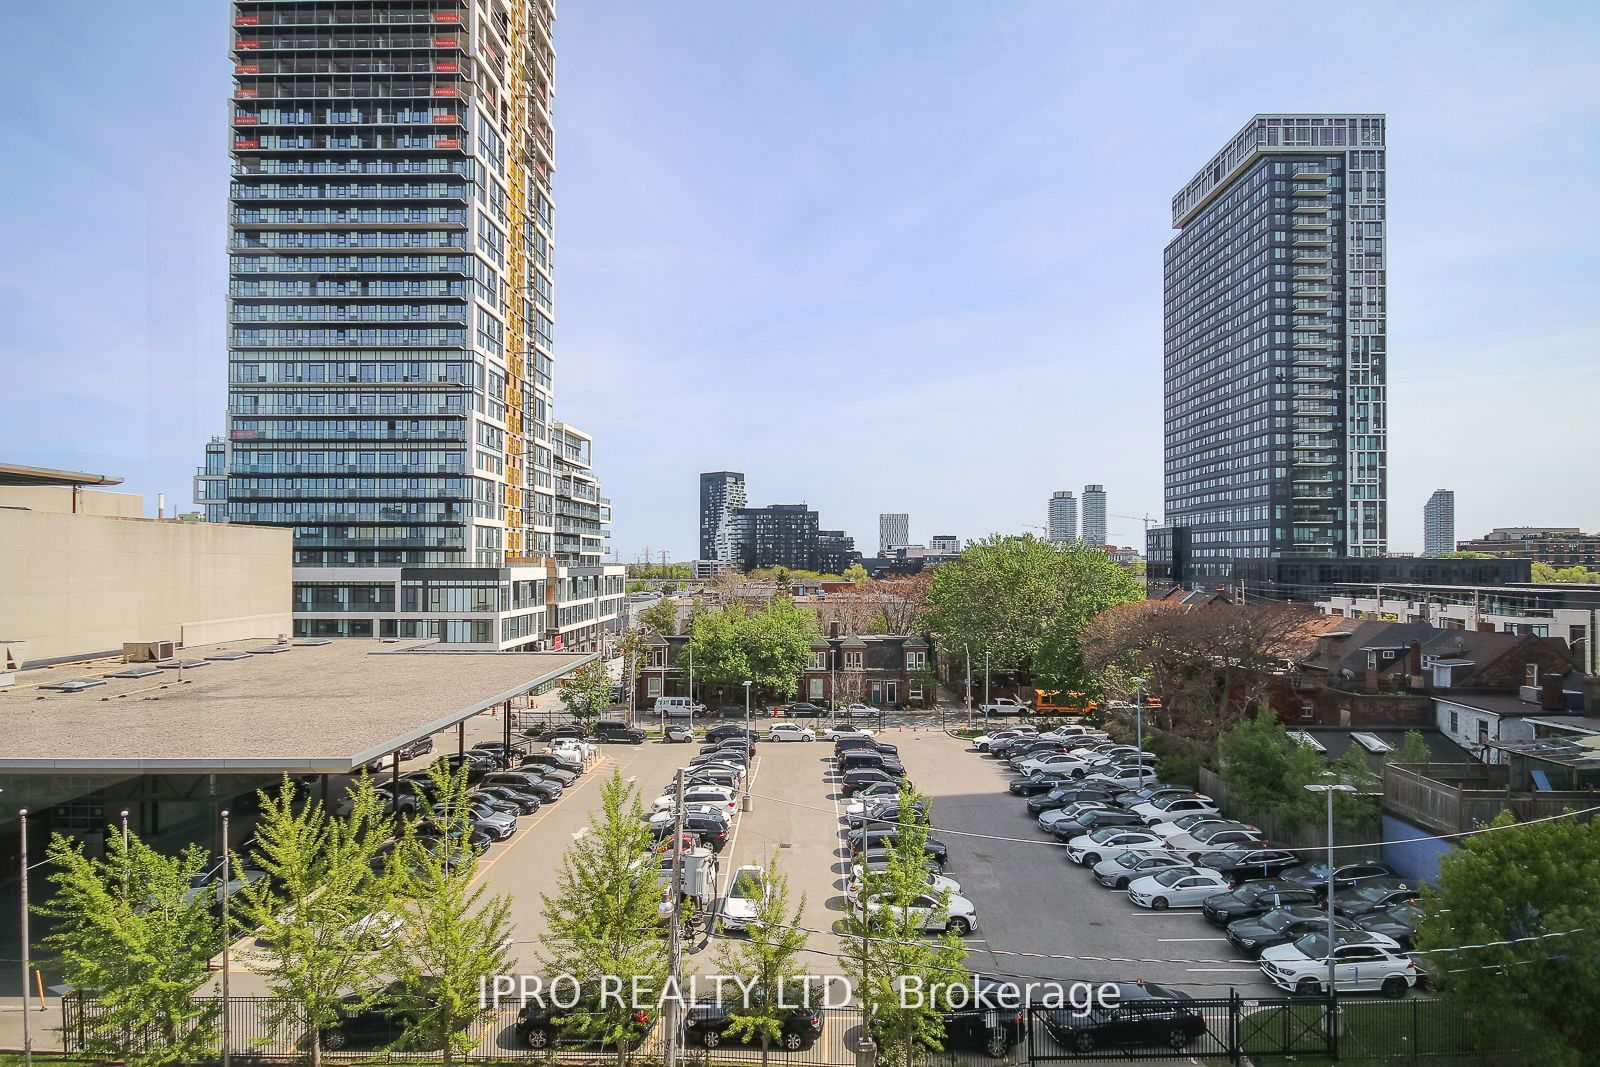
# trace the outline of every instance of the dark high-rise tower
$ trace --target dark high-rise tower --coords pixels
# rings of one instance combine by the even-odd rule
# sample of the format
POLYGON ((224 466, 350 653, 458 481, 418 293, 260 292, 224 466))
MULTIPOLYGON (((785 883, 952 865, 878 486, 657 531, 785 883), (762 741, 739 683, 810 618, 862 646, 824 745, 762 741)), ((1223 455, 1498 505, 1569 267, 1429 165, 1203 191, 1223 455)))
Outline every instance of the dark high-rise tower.
POLYGON ((735 513, 747 505, 744 474, 730 471, 701 473, 700 477, 699 500, 699 559, 736 565, 740 562, 734 537, 733 522, 735 513))
POLYGON ((1188 560, 1185 577, 1204 579, 1227 575, 1233 558, 1377 556, 1386 551, 1386 253, 1385 118, 1381 115, 1257 115, 1172 198, 1172 224, 1179 232, 1165 249, 1165 520, 1184 531, 1188 560))

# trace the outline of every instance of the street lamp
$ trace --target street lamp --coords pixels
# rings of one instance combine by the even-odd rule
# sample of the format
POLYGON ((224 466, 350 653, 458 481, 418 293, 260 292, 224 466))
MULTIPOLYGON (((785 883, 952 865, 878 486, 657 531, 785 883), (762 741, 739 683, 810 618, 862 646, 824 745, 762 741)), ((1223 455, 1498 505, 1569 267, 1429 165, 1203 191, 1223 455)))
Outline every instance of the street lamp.
POLYGON ((742 810, 747 811, 751 810, 750 783, 750 748, 752 743, 751 722, 751 691, 752 681, 748 679, 743 681, 745 700, 745 738, 742 752, 745 772, 742 810))
POLYGON ((1145 764, 1143 757, 1144 752, 1142 738, 1142 712, 1144 704, 1144 691, 1145 679, 1141 678, 1134 679, 1135 689, 1136 727, 1136 746, 1139 751, 1139 776, 1138 783, 1141 790, 1144 785, 1145 764))
MULTIPOLYGON (((1341 783, 1327 784, 1308 784, 1303 787, 1309 792, 1325 794, 1327 802, 1327 884, 1326 891, 1327 913, 1327 991, 1331 1004, 1335 996, 1335 961, 1334 956, 1335 934, 1334 887, 1334 837, 1333 802, 1335 793, 1353 793, 1357 791, 1354 786, 1341 783)), ((1330 1014, 1330 1034, 1333 1022, 1330 1014)))

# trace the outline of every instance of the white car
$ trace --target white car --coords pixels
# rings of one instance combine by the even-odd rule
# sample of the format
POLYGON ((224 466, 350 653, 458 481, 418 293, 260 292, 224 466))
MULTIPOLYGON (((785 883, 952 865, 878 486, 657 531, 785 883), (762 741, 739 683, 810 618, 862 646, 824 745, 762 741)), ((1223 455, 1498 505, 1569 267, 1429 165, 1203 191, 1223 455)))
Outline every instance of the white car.
POLYGON ((1259 846, 1262 840, 1262 833, 1257 828, 1237 823, 1222 823, 1201 826, 1189 832, 1168 838, 1168 847, 1180 854, 1196 859, 1208 853, 1221 851, 1240 846, 1248 847, 1259 846))
POLYGON ((1087 774, 1083 779, 1086 784, 1100 782, 1116 785, 1131 785, 1135 788, 1159 782, 1154 767, 1146 765, 1124 767, 1087 774))
POLYGON ((576 738, 558 738, 549 742, 548 751, 555 754, 570 753, 576 756, 580 764, 592 758, 596 750, 594 745, 576 738))
MULTIPOLYGON (((1416 983, 1418 977, 1414 960, 1396 950, 1387 938, 1351 933, 1337 936, 1333 952, 1335 989, 1340 992, 1378 991, 1391 998, 1402 998, 1416 983)), ((1290 944, 1272 946, 1262 951, 1260 963, 1263 974, 1280 989, 1303 995, 1323 995, 1327 981, 1328 967, 1327 939, 1324 933, 1312 933, 1290 944)))
MULTIPOLYGON (((738 802, 735 790, 723 787, 707 786, 698 786, 691 789, 685 789, 684 802, 686 809, 692 805, 704 805, 718 807, 730 816, 737 810, 738 802)), ((653 806, 655 812, 674 810, 675 805, 675 795, 671 792, 657 798, 653 806)))
MULTIPOLYGON (((929 873, 928 890, 935 895, 948 892, 953 899, 961 893, 961 887, 958 881, 945 876, 929 873)), ((852 875, 846 887, 846 898, 853 904, 857 903, 865 882, 865 873, 862 865, 858 862, 852 869, 852 875)))
POLYGON ((1129 898, 1137 905, 1155 910, 1164 910, 1170 907, 1200 907, 1207 897, 1230 891, 1233 887, 1219 872, 1205 868, 1185 866, 1175 867, 1132 881, 1128 888, 1129 898))
POLYGON ((988 752, 994 744, 1024 736, 1033 737, 1038 735, 1037 728, 1029 726, 1021 726, 997 732, 993 735, 987 734, 980 734, 973 739, 973 747, 979 752, 988 752))
POLYGON ((816 740, 816 732, 811 728, 790 723, 775 724, 769 729, 767 740, 772 741, 797 741, 810 742, 816 740))
POLYGON ((1228 824, 1232 821, 1219 816, 1191 813, 1170 822, 1155 823, 1151 827, 1152 831, 1163 837, 1168 839, 1186 834, 1212 823, 1228 824))
POLYGON ((829 726, 823 732, 823 740, 836 740, 847 737, 874 737, 874 731, 856 726, 848 723, 842 723, 829 726))
POLYGON ((404 919, 389 911, 377 911, 350 924, 339 931, 338 939, 348 943, 354 943, 362 947, 374 950, 388 945, 396 938, 404 926, 404 919))
POLYGON ((840 713, 850 719, 863 718, 876 718, 879 714, 879 709, 858 702, 849 704, 840 709, 840 713))
MULTIPOLYGON (((916 897, 907 909, 910 921, 925 932, 949 930, 960 936, 965 936, 977 928, 975 908, 971 901, 959 895, 949 895, 945 918, 942 922, 937 919, 940 899, 939 893, 930 890, 916 897)), ((870 914, 891 906, 875 899, 869 899, 865 906, 870 914)))
POLYGON ((755 918, 760 907, 766 901, 768 893, 764 880, 764 871, 760 866, 749 865, 738 868, 732 875, 719 909, 718 920, 722 931, 743 931, 748 929, 755 918))
POLYGON ((1050 753, 1046 755, 1031 757, 1023 761, 1016 767, 1021 774, 1029 774, 1037 770, 1060 771, 1070 772, 1075 768, 1081 766, 1081 762, 1068 754, 1062 753, 1050 753))
POLYGON ((1103 860, 1094 866, 1093 871, 1096 880, 1111 889, 1124 890, 1134 881, 1174 867, 1189 866, 1183 859, 1172 854, 1154 850, 1128 850, 1113 858, 1103 860))
POLYGON ((1048 810, 1040 814, 1037 820, 1039 827, 1047 832, 1053 832, 1057 824, 1072 819, 1086 810, 1111 810, 1115 807, 1108 801, 1078 801, 1064 807, 1048 810))
POLYGON ((1038 735, 1041 740, 1054 740, 1082 744, 1087 737, 1094 736, 1096 732, 1087 727, 1079 725, 1066 725, 1045 732, 1038 735))
POLYGON ((1193 814, 1218 815, 1218 808, 1210 798, 1202 796, 1169 795, 1152 802, 1137 805, 1131 809, 1132 813, 1138 816, 1148 825, 1171 822, 1185 815, 1193 814))
POLYGON ((1105 827, 1069 840, 1067 844, 1068 854, 1072 861, 1092 868, 1104 859, 1113 858, 1129 850, 1161 848, 1164 844, 1163 839, 1144 830, 1125 827, 1105 827))

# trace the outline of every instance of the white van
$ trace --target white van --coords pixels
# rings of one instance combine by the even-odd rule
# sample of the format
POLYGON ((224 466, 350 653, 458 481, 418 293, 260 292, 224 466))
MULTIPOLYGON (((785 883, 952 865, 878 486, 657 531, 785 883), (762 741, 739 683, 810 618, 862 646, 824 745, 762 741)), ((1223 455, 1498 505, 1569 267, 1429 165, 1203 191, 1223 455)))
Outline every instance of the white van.
POLYGON ((690 718, 697 714, 704 712, 704 707, 686 697, 671 697, 663 696, 657 698, 654 707, 656 715, 671 718, 690 718))

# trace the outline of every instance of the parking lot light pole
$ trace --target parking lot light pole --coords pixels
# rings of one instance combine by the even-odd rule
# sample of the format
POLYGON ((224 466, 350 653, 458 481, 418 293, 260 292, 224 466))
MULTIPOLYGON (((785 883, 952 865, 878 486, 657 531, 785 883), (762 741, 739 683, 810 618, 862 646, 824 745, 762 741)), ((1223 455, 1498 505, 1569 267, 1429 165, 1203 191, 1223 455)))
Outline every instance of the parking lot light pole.
MULTIPOLYGON (((1326 893, 1327 913, 1327 992, 1331 1005, 1336 997, 1334 948, 1335 944, 1334 872, 1335 864, 1333 806, 1334 794, 1341 792, 1356 792, 1355 787, 1341 783, 1327 784, 1307 784, 1304 788, 1308 791, 1325 794, 1327 805, 1327 865, 1328 869, 1326 893)), ((1333 1020, 1330 1012, 1329 1026, 1332 1034, 1333 1020)))
POLYGON ((31 960, 30 953, 28 863, 27 839, 28 831, 27 822, 28 810, 22 807, 18 813, 20 828, 20 911, 23 1044, 24 1062, 29 1067, 33 1064, 29 997, 31 960))
POLYGON ((970 646, 964 645, 966 656, 966 699, 967 727, 970 732, 972 726, 972 678, 970 646))
POLYGON ((748 679, 743 682, 745 698, 745 742, 743 748, 743 756, 745 773, 744 778, 744 788, 742 804, 742 810, 747 812, 751 810, 750 782, 750 749, 753 739, 751 728, 751 691, 752 681, 748 679))
POLYGON ((1136 735, 1136 746, 1139 751, 1139 776, 1138 783, 1141 790, 1144 785, 1143 737, 1142 728, 1142 712, 1144 704, 1144 688, 1145 680, 1138 677, 1135 681, 1136 735))
POLYGON ((225 809, 220 812, 222 833, 223 873, 221 888, 221 921, 223 940, 221 959, 221 999, 222 1007, 221 1030, 221 1067, 230 1067, 231 1060, 230 1047, 231 1034, 230 1021, 230 951, 231 945, 230 918, 230 882, 231 876, 230 827, 230 811, 225 809))

